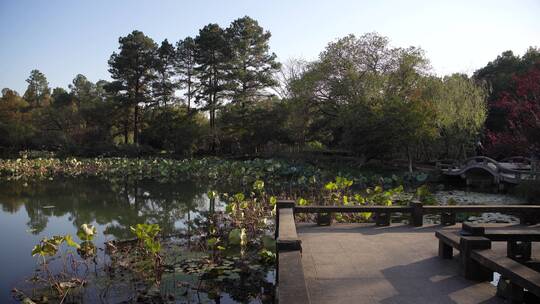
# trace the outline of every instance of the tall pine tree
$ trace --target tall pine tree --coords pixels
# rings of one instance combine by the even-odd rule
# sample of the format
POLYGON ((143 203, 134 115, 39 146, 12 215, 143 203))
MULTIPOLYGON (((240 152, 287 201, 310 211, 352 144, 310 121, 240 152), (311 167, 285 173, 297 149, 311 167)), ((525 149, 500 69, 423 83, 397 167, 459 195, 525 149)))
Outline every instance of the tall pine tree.
POLYGON ((203 109, 209 111, 209 115, 212 140, 211 150, 215 152, 216 144, 216 126, 215 124, 216 112, 222 103, 225 95, 225 91, 227 83, 227 74, 229 70, 230 54, 229 46, 225 36, 225 32, 218 24, 209 24, 199 31, 199 35, 194 39, 197 45, 196 60, 197 66, 195 70, 198 74, 200 88, 196 98, 198 102, 203 102, 203 109))
POLYGON ((183 40, 178 41, 176 45, 177 50, 176 61, 176 71, 178 78, 178 87, 185 90, 184 94, 187 107, 189 112, 191 106, 191 102, 195 99, 198 89, 196 64, 196 58, 197 46, 194 39, 190 37, 188 37, 183 40))
POLYGON ((140 107, 152 101, 151 96, 152 90, 151 86, 156 77, 155 68, 157 45, 153 40, 139 31, 134 31, 127 36, 118 38, 120 44, 118 53, 114 52, 109 59, 109 71, 114 81, 108 86, 110 91, 114 93, 117 99, 121 102, 124 112, 124 142, 128 144, 129 124, 129 116, 133 113, 133 142, 138 145, 138 140, 140 117, 140 107))
POLYGON ((154 104, 165 105, 171 103, 175 100, 174 94, 177 86, 173 80, 173 77, 175 73, 176 51, 173 45, 165 39, 157 50, 156 55, 155 67, 156 69, 156 79, 152 85, 153 89, 154 104))
POLYGON ((48 105, 50 102, 50 97, 51 93, 47 79, 43 73, 38 70, 32 70, 30 76, 26 81, 28 85, 27 89, 22 97, 30 104, 31 107, 40 107, 48 105))
POLYGON ((257 101, 262 97, 270 94, 264 90, 277 84, 274 75, 279 69, 280 65, 276 60, 276 55, 269 52, 269 40, 271 36, 270 32, 266 31, 259 25, 257 21, 247 16, 234 20, 226 30, 226 35, 230 45, 231 51, 229 82, 230 97, 232 102, 241 104, 242 108, 247 104, 257 101))

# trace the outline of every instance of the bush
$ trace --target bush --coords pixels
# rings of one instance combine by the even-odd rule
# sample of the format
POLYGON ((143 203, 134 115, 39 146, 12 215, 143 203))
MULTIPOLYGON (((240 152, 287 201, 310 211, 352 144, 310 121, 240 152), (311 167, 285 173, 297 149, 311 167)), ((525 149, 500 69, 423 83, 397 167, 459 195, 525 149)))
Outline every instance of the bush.
POLYGON ((256 153, 262 152, 266 146, 270 144, 288 143, 287 135, 282 123, 286 118, 285 108, 278 102, 274 100, 266 100, 244 106, 237 104, 229 104, 221 110, 218 117, 220 147, 223 152, 235 154, 256 153))
POLYGON ((19 156, 22 158, 32 159, 43 158, 53 158, 55 157, 55 153, 50 151, 34 150, 25 150, 23 151, 19 151, 19 156))
POLYGON ((324 145, 319 141, 314 140, 314 141, 307 142, 306 146, 309 150, 316 151, 321 151, 325 149, 324 145))
POLYGON ((514 192, 517 195, 527 200, 528 203, 535 204, 539 204, 540 202, 540 181, 536 180, 538 181, 525 181, 515 187, 514 192))
POLYGON ((112 156, 125 157, 132 158, 136 157, 149 156, 156 154, 156 150, 152 147, 148 145, 139 145, 139 146, 132 144, 127 144, 125 145, 121 145, 117 146, 112 156))
POLYGON ((202 114, 188 113, 185 107, 171 106, 169 107, 163 107, 148 114, 146 121, 148 125, 142 132, 140 138, 142 143, 151 147, 157 150, 171 151, 178 155, 185 156, 190 156, 196 151, 199 144, 198 140, 203 137, 205 130, 205 119, 202 114))

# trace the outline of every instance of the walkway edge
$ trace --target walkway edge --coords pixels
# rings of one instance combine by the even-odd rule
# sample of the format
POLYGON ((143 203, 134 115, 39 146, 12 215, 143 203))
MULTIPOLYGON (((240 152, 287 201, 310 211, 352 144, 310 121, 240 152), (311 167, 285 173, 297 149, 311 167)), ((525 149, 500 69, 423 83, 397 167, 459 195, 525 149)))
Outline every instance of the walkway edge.
POLYGON ((284 304, 309 304, 310 302, 302 262, 302 253, 301 242, 297 234, 294 218, 294 201, 278 201, 276 207, 277 211, 276 226, 277 258, 277 276, 276 283, 277 303, 284 304))

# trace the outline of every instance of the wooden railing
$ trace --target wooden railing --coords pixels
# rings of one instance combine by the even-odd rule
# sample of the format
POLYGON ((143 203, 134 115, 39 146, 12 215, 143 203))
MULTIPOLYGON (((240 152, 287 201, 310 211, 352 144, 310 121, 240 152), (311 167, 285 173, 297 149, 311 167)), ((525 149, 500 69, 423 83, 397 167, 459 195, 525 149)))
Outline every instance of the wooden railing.
POLYGON ((438 206, 424 205, 418 202, 413 202, 405 206, 294 206, 294 213, 364 213, 366 212, 375 213, 375 224, 382 226, 390 225, 390 214, 395 213, 410 214, 410 224, 417 226, 423 226, 423 215, 428 214, 440 214, 441 218, 442 224, 455 224, 457 213, 471 213, 494 212, 517 215, 520 217, 520 224, 536 224, 536 217, 540 217, 540 205, 464 205, 438 206))
POLYGON ((277 201, 276 226, 277 260, 277 299, 278 303, 310 304, 310 300, 305 280, 302 262, 302 246, 296 230, 294 215, 302 213, 361 213, 366 212, 375 213, 375 223, 382 226, 390 225, 390 218, 392 213, 410 214, 410 224, 414 226, 422 226, 424 214, 441 214, 441 224, 455 224, 457 213, 468 212, 472 213, 481 212, 496 212, 519 215, 521 224, 536 224, 540 216, 540 206, 536 205, 484 205, 440 206, 425 206, 419 202, 412 202, 408 205, 402 206, 297 206, 294 201, 288 200, 277 201))

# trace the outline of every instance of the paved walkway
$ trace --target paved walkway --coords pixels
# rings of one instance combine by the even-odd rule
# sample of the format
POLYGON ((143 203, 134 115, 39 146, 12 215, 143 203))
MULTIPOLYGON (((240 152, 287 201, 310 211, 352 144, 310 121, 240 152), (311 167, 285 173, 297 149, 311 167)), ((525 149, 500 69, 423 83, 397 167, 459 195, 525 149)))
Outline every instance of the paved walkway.
MULTIPOLYGON (((454 227, 429 226, 417 228, 405 225, 393 225, 389 227, 376 227, 371 224, 336 224, 330 227, 318 227, 312 224, 297 223, 297 229, 303 248, 302 260, 310 299, 312 304, 329 303, 335 304, 346 303, 422 304, 455 303, 505 303, 502 299, 495 297, 496 287, 487 282, 481 283, 466 280, 460 276, 457 259, 444 260, 437 257, 438 243, 433 231, 440 229, 458 229, 454 227)), ((499 250, 505 250, 504 244, 494 243, 493 247, 499 250)))

